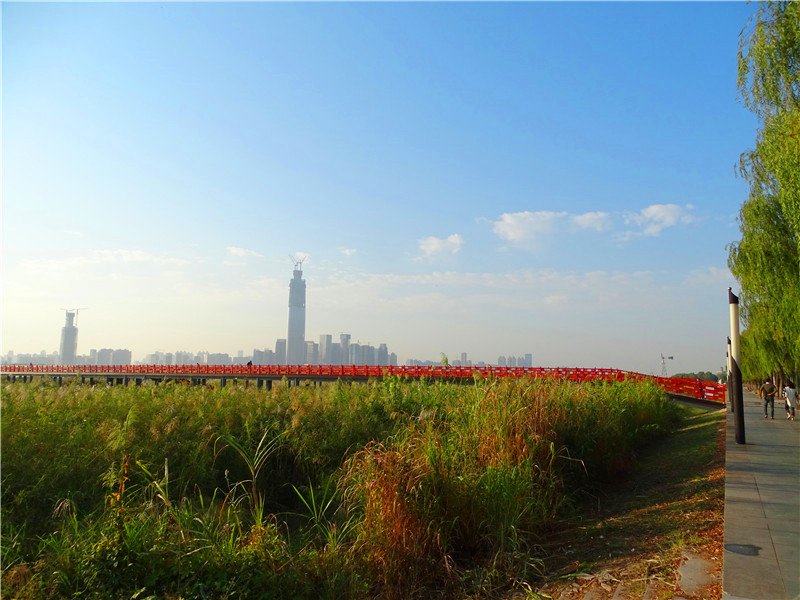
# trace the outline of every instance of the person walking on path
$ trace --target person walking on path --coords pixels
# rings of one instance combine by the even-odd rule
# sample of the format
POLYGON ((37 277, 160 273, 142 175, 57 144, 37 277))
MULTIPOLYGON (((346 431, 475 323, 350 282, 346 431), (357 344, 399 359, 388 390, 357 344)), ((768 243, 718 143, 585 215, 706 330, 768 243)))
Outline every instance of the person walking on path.
POLYGON ((798 398, 797 391, 792 381, 787 381, 787 385, 784 389, 785 406, 787 414, 787 419, 794 420, 795 414, 795 408, 798 398))
POLYGON ((776 390, 777 392, 775 385, 767 378, 760 388, 759 391, 764 401, 764 419, 768 418, 767 407, 768 409, 768 404, 771 405, 771 417, 774 421, 774 401, 776 390))

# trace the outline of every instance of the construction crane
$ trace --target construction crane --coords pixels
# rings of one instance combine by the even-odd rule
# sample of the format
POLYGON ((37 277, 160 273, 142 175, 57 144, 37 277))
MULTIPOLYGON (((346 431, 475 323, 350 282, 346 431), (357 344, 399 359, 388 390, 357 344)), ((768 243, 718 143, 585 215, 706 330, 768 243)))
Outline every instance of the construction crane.
POLYGON ((66 312, 65 313, 73 312, 75 315, 75 319, 74 326, 77 327, 78 323, 78 314, 80 310, 88 310, 87 306, 82 308, 66 309, 62 309, 64 308, 60 309, 66 312))
POLYGON ((304 261, 306 257, 299 259, 293 255, 289 253, 289 257, 292 262, 294 266, 294 269, 297 270, 301 271, 302 269, 302 264, 304 261))

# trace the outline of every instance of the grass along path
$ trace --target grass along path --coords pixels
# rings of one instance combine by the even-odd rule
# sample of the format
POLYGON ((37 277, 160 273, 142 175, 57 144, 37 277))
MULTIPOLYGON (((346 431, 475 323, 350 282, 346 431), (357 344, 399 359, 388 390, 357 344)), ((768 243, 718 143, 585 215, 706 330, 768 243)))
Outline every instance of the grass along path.
POLYGON ((548 557, 545 561, 547 581, 531 593, 530 597, 575 598, 614 599, 642 598, 649 585, 652 600, 679 597, 707 600, 721 598, 725 461, 725 410, 710 413, 696 409, 683 428, 674 435, 652 446, 642 453, 630 477, 611 488, 607 487, 576 510, 576 516, 546 538, 542 545, 548 557), (712 563, 715 577, 710 575, 702 590, 693 595, 680 588, 678 570, 688 553, 712 563), (626 591, 613 596, 622 582, 626 591))

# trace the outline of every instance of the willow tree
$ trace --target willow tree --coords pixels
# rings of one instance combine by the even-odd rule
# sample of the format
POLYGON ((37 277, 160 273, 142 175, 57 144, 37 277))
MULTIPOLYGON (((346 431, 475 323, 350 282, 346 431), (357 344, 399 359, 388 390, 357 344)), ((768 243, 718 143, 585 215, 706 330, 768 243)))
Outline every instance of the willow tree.
POLYGON ((729 246, 729 267, 741 285, 741 303, 748 344, 743 345, 743 363, 750 361, 753 372, 790 372, 796 376, 800 367, 800 2, 763 2, 740 36, 738 68, 738 85, 744 104, 762 120, 755 148, 741 155, 740 172, 750 185, 750 193, 740 212, 741 240, 729 246))

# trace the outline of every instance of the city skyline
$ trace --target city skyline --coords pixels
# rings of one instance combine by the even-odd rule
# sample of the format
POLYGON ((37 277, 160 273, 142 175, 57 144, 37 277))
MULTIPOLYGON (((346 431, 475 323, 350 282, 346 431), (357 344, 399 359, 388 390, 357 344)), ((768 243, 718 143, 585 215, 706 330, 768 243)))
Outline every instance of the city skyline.
MULTIPOLYGON (((88 354, 78 354, 78 339, 77 316, 80 309, 62 309, 65 313, 65 325, 61 329, 61 339, 58 353, 42 350, 37 353, 9 351, 0 357, 8 364, 117 365, 134 364, 179 365, 204 364, 246 364, 271 365, 294 364, 329 365, 371 365, 386 366, 399 364, 397 354, 390 351, 386 343, 380 343, 377 348, 370 343, 362 344, 359 339, 353 342, 350 333, 340 333, 338 342, 333 342, 333 334, 320 334, 319 343, 305 339, 306 295, 306 284, 302 276, 302 261, 293 260, 294 268, 289 285, 288 337, 276 339, 274 349, 254 347, 251 355, 240 349, 234 355, 222 352, 176 350, 175 352, 157 350, 146 354, 142 360, 134 361, 132 352, 128 349, 92 348, 88 354)), ((476 365, 518 366, 533 367, 532 354, 528 353, 518 358, 514 355, 500 355, 495 363, 488 361, 475 361, 476 365)), ((410 357, 405 360, 406 364, 434 364, 451 361, 444 352, 438 360, 410 357)), ((465 351, 451 363, 460 366, 472 366, 473 362, 465 351)))
POLYGON ((475 361, 494 362, 500 355, 532 353, 536 365, 612 368, 658 374, 661 354, 671 355, 675 371, 715 371, 724 364, 729 323, 726 288, 739 289, 728 269, 726 245, 739 238, 737 214, 749 188, 734 172, 739 156, 754 145, 758 121, 737 99, 736 64, 739 34, 756 6, 737 3, 2 3, 2 353, 58 349, 63 305, 91 308, 81 320, 78 348, 129 348, 137 358, 158 349, 227 352, 267 347, 287 335, 286 288, 287 253, 304 262, 308 284, 306 338, 350 332, 366 343, 385 343, 400 357, 434 360, 466 351, 475 361))

